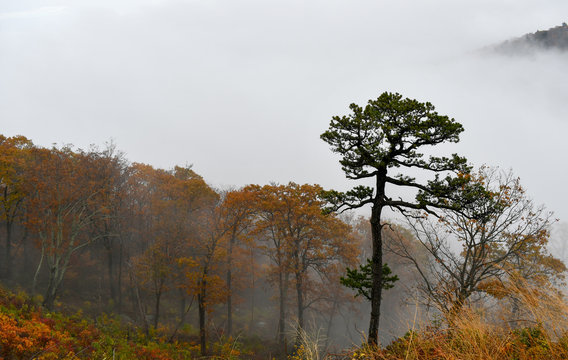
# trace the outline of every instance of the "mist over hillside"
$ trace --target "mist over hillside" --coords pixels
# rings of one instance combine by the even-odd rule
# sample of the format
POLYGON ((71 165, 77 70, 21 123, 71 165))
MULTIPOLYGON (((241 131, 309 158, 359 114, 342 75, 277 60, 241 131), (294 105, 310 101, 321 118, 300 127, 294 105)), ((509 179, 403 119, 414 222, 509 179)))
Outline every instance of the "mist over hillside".
POLYGON ((548 50, 568 51, 568 26, 565 22, 559 26, 553 27, 547 30, 539 30, 533 33, 529 33, 517 38, 505 41, 499 44, 489 47, 489 50, 510 55, 527 54, 531 54, 537 51, 548 50))
MULTIPOLYGON (((386 91, 435 105, 437 111, 464 125, 460 141, 426 150, 424 158, 459 153, 476 169, 486 166, 514 172, 530 200, 554 213, 548 251, 568 264, 568 189, 565 163, 568 103, 568 25, 564 24, 568 3, 555 0, 540 2, 492 2, 435 0, 417 3, 362 1, 356 3, 246 0, 238 3, 229 1, 123 0, 112 1, 10 0, 0 3, 0 117, 6 138, 24 135, 47 155, 54 143, 85 149, 108 142, 110 152, 85 156, 81 181, 53 181, 57 186, 82 184, 77 193, 100 181, 102 189, 86 195, 85 209, 94 210, 78 236, 86 245, 71 254, 60 292, 52 292, 39 226, 49 209, 39 214, 39 203, 48 193, 40 182, 57 172, 39 173, 39 166, 29 166, 23 180, 37 180, 38 186, 26 184, 36 197, 12 229, 0 202, 0 286, 28 291, 38 305, 50 296, 54 309, 79 309, 89 318, 112 312, 127 326, 136 326, 149 336, 158 328, 167 339, 179 338, 197 355, 201 334, 213 351, 234 333, 250 352, 257 342, 270 353, 257 359, 278 358, 271 348, 280 346, 283 359, 297 337, 298 313, 305 317, 306 330, 324 335, 322 345, 326 352, 338 352, 365 341, 371 305, 338 282, 347 267, 363 265, 372 252, 368 205, 342 219, 354 226, 361 215, 359 255, 353 264, 336 263, 296 276, 280 297, 277 267, 270 258, 268 237, 261 227, 251 233, 260 215, 243 222, 238 247, 229 236, 230 205, 223 205, 226 194, 253 184, 312 184, 346 193, 356 185, 376 186, 374 180, 358 182, 346 179, 338 157, 320 137, 333 117, 347 115, 351 103, 362 105, 386 91), (213 301, 199 304, 198 271, 211 247, 216 268, 207 267, 213 301), (115 162, 108 156, 116 143, 121 155, 115 162), (181 189, 192 184, 195 197, 184 197, 181 189)), ((423 279, 396 254, 387 253, 384 260, 401 280, 383 295, 379 343, 386 345, 419 325, 430 326, 435 308, 420 304, 416 288, 423 279)), ((385 190, 390 198, 414 202, 415 191, 388 184, 385 190)), ((384 216, 391 224, 406 226, 405 218, 394 209, 385 209, 384 216)), ((426 183, 431 176, 401 168, 401 173, 426 183)), ((462 244, 450 238, 448 248, 459 256, 462 244)), ((232 204, 252 204, 251 199, 242 194, 232 204)), ((0 340, 0 359, 6 357, 0 340)), ((0 168, 5 157, 0 150, 0 168)))

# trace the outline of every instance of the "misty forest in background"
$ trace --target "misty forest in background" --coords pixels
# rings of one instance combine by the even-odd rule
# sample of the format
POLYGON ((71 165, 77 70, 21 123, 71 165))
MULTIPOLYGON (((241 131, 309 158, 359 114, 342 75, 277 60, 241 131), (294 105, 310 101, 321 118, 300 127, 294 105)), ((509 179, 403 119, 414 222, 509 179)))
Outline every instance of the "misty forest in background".
POLYGON ((216 356, 222 358, 362 359, 367 358, 467 358, 464 354, 485 354, 484 358, 537 358, 551 353, 568 355, 567 314, 561 288, 564 284, 564 253, 549 254, 552 214, 532 203, 514 174, 483 165, 475 170, 462 156, 426 157, 423 151, 433 145, 458 141, 463 128, 454 120, 436 113, 433 105, 403 98, 398 94, 385 93, 362 108, 352 103, 350 116, 334 117, 322 139, 341 155, 341 166, 350 180, 372 179, 373 187, 359 185, 344 193, 315 185, 290 183, 246 186, 238 189, 214 189, 189 166, 165 170, 127 160, 114 144, 82 150, 69 146, 39 147, 23 136, 0 137, 0 279, 4 289, 0 293, 0 358, 173 358, 216 356), (372 207, 369 218, 342 211, 368 206, 372 207), (394 188, 412 189, 414 198, 407 200, 395 195, 394 188), (401 220, 385 219, 383 208, 402 214, 401 220), (362 321, 369 322, 369 332, 361 331, 362 321), (423 182, 423 174, 434 174, 423 182))

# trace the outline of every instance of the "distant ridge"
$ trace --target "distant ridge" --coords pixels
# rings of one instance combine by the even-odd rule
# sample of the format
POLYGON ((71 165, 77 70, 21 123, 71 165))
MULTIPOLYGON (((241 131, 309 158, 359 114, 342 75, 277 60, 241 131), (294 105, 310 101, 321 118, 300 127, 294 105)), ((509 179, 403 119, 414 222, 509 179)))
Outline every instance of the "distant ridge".
POLYGON ((489 50, 512 55, 517 54, 525 54, 540 50, 553 50, 568 51, 568 25, 564 22, 562 25, 551 28, 547 30, 537 31, 534 33, 530 33, 518 38, 506 41, 497 45, 490 47, 489 50))

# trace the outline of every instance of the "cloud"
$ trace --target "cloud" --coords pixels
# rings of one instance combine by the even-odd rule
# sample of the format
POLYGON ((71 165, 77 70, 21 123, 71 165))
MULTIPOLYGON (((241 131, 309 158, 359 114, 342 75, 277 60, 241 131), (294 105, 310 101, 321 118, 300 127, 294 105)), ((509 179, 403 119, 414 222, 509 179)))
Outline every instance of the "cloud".
POLYGON ((68 9, 66 6, 44 6, 25 11, 14 11, 0 12, 0 20, 15 19, 24 19, 37 18, 49 16, 56 16, 60 15, 68 9))
POLYGON ((84 147, 113 138, 131 159, 165 167, 193 162, 197 171, 214 184, 238 185, 276 181, 316 182, 328 187, 348 188, 351 184, 345 180, 334 155, 319 138, 333 116, 347 113, 349 102, 361 104, 387 90, 434 103, 440 112, 454 117, 466 127, 461 144, 446 149, 466 154, 474 162, 513 168, 537 199, 568 217, 568 209, 561 211, 562 181, 566 176, 558 156, 567 151, 561 136, 565 131, 566 60, 563 55, 549 54, 526 60, 473 55, 475 49, 543 28, 559 25, 568 8, 567 1, 478 1, 432 0, 420 2, 398 1, 279 1, 254 0, 160 1, 61 1, 44 2, 50 10, 37 11, 39 2, 32 1, 22 10, 14 7, 1 14, 11 14, 0 32, 0 122, 6 135, 22 133, 40 144, 71 143, 84 147), (62 16, 32 17, 35 12, 62 16))

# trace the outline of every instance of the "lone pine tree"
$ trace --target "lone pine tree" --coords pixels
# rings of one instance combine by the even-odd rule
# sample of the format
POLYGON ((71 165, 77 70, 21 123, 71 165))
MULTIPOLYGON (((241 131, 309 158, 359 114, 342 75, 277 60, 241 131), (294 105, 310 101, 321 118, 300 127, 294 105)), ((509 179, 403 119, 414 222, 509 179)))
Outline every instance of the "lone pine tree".
POLYGON ((330 202, 330 210, 341 211, 371 205, 372 249, 371 267, 372 279, 370 298, 371 306, 371 314, 368 337, 369 344, 376 345, 378 341, 381 295, 384 286, 382 238, 381 231, 385 224, 382 214, 385 207, 405 213, 409 210, 421 210, 435 214, 434 208, 455 208, 461 203, 452 198, 456 189, 468 181, 469 176, 465 176, 470 170, 465 158, 454 154, 450 157, 430 157, 426 159, 421 151, 424 147, 449 142, 458 142, 460 134, 463 130, 463 126, 447 116, 439 115, 431 103, 422 103, 416 100, 404 98, 400 94, 385 92, 375 100, 370 100, 364 108, 355 104, 350 105, 351 115, 333 117, 328 130, 321 135, 321 139, 331 146, 332 151, 341 155, 340 163, 347 178, 353 180, 374 179, 375 184, 374 188, 361 185, 357 186, 346 192, 332 190, 325 192, 324 197, 330 202), (414 189, 417 193, 415 200, 392 199, 385 191, 387 184, 414 189), (434 173, 434 179, 426 182, 419 182, 414 178, 397 172, 398 169, 417 169, 434 173))

